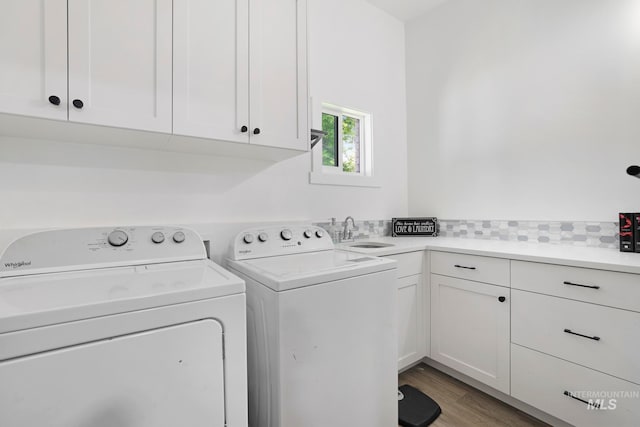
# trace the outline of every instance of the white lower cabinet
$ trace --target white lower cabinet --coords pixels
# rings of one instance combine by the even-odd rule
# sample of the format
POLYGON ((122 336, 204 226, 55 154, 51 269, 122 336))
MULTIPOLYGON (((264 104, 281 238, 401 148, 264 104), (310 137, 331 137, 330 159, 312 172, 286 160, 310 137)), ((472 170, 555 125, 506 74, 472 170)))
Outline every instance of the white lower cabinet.
POLYGON ((385 257, 397 261, 398 329, 398 369, 401 370, 421 360, 425 355, 429 332, 428 321, 429 316, 425 311, 428 307, 428 292, 423 283, 423 267, 424 251, 393 255, 385 257), (425 306, 425 297, 427 302, 425 306))
MULTIPOLYGON (((450 252, 432 251, 430 267, 430 358, 561 420, 577 426, 640 426, 640 364, 637 354, 639 350, 640 306, 637 300, 640 275, 568 266, 519 261, 450 252)), ((400 291, 406 293, 405 300, 409 300, 410 279, 400 291)))
POLYGON ((638 356, 640 332, 640 313, 593 304, 513 289, 512 294, 512 342, 599 371, 640 384, 640 360, 638 356))
POLYGON ((418 361, 423 357, 422 350, 422 342, 423 332, 422 323, 423 311, 421 305, 423 288, 421 283, 423 276, 420 274, 397 279, 398 289, 398 369, 402 369, 418 361))
POLYGON ((572 424, 583 427, 598 426, 634 427, 640 425, 640 386, 564 360, 535 351, 512 343, 511 360, 512 367, 511 378, 511 395, 516 398, 547 413, 572 424))
POLYGON ((511 393, 513 397, 567 422, 579 426, 640 426, 640 364, 637 357, 640 320, 637 285, 640 281, 640 276, 633 274, 530 262, 512 261, 511 277, 512 301, 511 393))
POLYGON ((431 273, 431 358, 468 376, 484 383, 504 393, 509 393, 510 365, 509 361, 510 331, 510 288, 444 276, 431 273))

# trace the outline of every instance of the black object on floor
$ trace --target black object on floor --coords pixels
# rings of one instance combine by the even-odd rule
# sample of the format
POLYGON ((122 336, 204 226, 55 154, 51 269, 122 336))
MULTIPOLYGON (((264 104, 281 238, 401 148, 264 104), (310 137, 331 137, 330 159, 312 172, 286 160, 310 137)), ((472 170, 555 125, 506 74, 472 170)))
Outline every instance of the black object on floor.
POLYGON ((399 387, 398 401, 399 409, 399 425, 409 427, 426 427, 436 420, 441 413, 441 408, 435 401, 428 396, 417 389, 409 385, 404 385, 399 387))

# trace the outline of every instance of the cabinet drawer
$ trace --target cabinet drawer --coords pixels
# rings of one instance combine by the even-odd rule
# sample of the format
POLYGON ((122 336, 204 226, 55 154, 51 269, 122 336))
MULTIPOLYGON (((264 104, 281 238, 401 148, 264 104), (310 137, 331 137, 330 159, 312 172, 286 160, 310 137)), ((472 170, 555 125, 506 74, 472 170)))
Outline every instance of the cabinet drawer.
POLYGON ((431 254, 431 272, 438 274, 504 286, 509 286, 509 260, 505 259, 463 254, 433 251, 431 254))
POLYGON ((511 348, 511 396, 565 421, 580 427, 625 426, 638 426, 640 422, 639 386, 581 366, 513 344, 511 348), (596 409, 565 394, 565 391, 587 401, 591 398, 603 409, 596 409))
POLYGON ((517 290, 512 290, 511 297, 511 338, 512 342, 637 383, 640 383, 640 359, 637 354, 640 337, 640 314, 624 310, 517 290))
POLYGON ((640 311, 640 275, 575 267, 518 261, 511 261, 511 287, 526 290, 604 305, 636 311, 640 311))
POLYGON ((399 254, 383 257, 390 259, 395 260, 397 264, 397 277, 399 278, 413 275, 422 274, 423 265, 424 251, 399 254))

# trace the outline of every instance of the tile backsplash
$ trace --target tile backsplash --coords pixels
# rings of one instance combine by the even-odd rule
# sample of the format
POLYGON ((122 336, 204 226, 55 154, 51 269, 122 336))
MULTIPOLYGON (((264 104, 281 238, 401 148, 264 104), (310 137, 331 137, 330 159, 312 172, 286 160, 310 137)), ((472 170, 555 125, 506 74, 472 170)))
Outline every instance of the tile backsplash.
MULTIPOLYGON (((590 247, 612 248, 617 249, 619 245, 618 222, 537 221, 483 220, 457 220, 439 219, 439 236, 464 238, 556 244, 590 247)), ((391 235, 391 220, 366 220, 355 222, 354 236, 358 239, 364 239, 391 235)), ((329 230, 331 222, 327 221, 313 224, 329 230)), ((342 230, 345 224, 341 222, 337 222, 335 226, 342 230)))
POLYGON ((439 220, 439 235, 445 237, 454 237, 484 239, 489 240, 517 241, 539 243, 562 244, 590 247, 615 248, 619 247, 618 222, 583 222, 561 221, 518 221, 496 220, 439 220))
MULTIPOLYGON (((353 228, 353 234, 356 239, 372 239, 377 237, 390 236, 391 234, 391 220, 365 220, 363 221, 355 221, 355 228, 353 228)), ((321 227, 330 232, 331 222, 330 220, 323 222, 314 222, 313 225, 321 227)), ((335 227, 341 231, 344 229, 344 222, 336 221, 335 227)))

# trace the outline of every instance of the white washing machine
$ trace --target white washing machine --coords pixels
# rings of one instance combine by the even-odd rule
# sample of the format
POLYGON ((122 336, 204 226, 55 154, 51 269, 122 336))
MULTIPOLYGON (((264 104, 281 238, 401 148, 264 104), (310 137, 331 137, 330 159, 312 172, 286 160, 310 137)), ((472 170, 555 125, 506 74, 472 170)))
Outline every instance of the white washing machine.
POLYGON ((117 229, 94 228, 48 231, 28 235, 13 242, 0 256, 0 427, 104 427, 247 426, 245 289, 243 281, 206 258, 203 242, 194 231, 177 227, 129 227, 117 229))
POLYGON ((348 426, 388 427, 397 425, 397 350, 395 261, 336 250, 329 236, 321 228, 305 226, 255 228, 240 233, 233 242, 227 267, 246 281, 247 289, 249 404, 249 425, 253 427, 315 427, 348 426))

